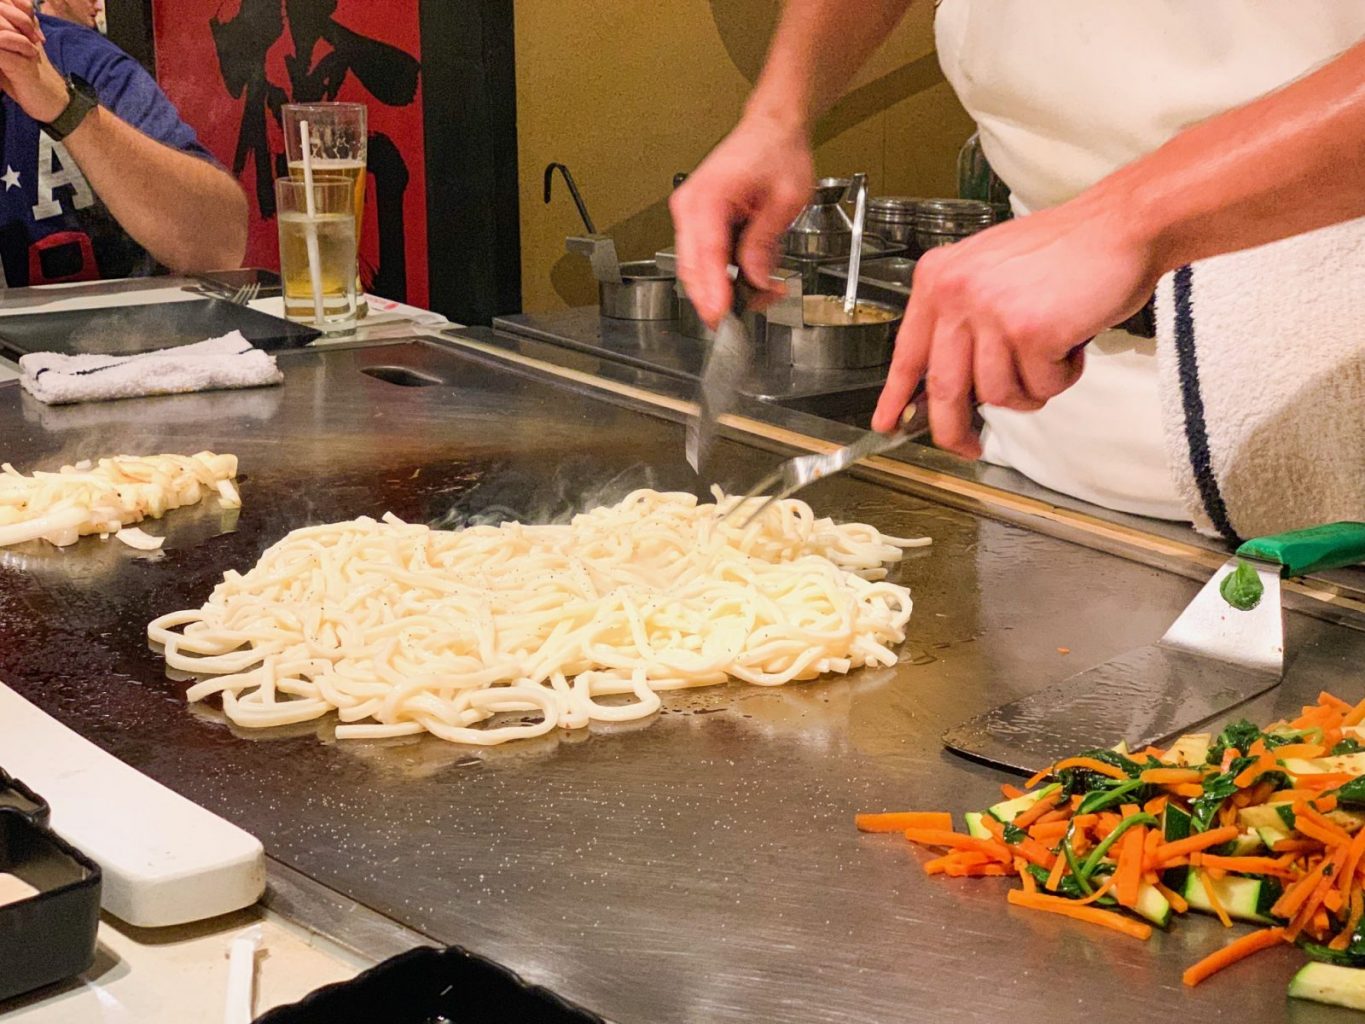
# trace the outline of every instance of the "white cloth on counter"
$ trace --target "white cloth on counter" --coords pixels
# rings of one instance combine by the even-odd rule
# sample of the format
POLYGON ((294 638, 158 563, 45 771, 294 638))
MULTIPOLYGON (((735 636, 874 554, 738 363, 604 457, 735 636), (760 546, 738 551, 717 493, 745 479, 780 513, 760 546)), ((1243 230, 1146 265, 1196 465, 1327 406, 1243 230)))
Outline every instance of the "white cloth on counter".
POLYGON ((38 400, 51 405, 279 384, 284 379, 273 356, 254 347, 239 331, 186 346, 168 348, 130 356, 66 355, 51 353, 33 353, 20 358, 21 385, 38 400))
POLYGON ((1179 488, 1200 529, 1235 540, 1340 520, 1365 521, 1365 222, 1363 218, 1256 248, 1200 261, 1163 277, 1157 292, 1158 376, 1169 459, 1179 488))

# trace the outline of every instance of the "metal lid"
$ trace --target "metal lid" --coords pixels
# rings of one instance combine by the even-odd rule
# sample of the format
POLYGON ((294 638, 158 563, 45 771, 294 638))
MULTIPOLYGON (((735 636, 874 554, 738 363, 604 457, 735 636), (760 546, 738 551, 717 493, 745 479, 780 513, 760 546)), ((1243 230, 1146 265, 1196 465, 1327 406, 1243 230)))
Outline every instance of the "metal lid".
POLYGON ((976 200, 954 199, 926 199, 921 202, 916 210, 915 224, 918 229, 938 231, 964 231, 978 230, 995 222, 997 214, 990 204, 976 200))
POLYGON ((908 223, 912 222, 922 201, 920 198, 904 196, 883 196, 868 199, 868 214, 875 220, 885 223, 908 223))

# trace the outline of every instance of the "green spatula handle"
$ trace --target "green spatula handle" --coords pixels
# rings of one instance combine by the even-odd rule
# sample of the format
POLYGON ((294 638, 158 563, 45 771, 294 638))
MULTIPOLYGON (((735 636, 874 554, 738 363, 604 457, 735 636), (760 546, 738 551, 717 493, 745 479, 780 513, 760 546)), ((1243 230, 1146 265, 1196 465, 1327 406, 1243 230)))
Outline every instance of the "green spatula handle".
POLYGON ((1236 549, 1239 556, 1277 563, 1283 566, 1283 576, 1300 576, 1313 572, 1353 565, 1365 561, 1365 522, 1337 522, 1249 540, 1236 549))

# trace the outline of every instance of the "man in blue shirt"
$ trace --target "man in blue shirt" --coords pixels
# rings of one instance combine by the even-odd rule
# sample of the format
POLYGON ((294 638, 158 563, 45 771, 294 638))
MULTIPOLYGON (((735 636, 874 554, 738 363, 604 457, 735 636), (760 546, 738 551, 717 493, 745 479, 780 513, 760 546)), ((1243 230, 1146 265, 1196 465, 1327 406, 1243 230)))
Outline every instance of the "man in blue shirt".
POLYGON ((162 91, 137 62, 93 30, 33 12, 30 0, 0 0, 0 165, 0 285, 15 286, 147 274, 158 264, 182 273, 239 266, 246 248, 248 206, 238 183, 211 158, 162 91))

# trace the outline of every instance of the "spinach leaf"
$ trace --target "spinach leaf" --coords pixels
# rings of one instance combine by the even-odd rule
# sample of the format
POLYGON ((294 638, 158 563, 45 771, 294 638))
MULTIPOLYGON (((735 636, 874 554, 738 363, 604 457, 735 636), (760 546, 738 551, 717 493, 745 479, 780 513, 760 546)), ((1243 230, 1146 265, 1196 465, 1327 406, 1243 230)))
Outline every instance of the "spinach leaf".
MULTIPOLYGON (((1210 746, 1205 763, 1220 764, 1227 749, 1235 748, 1239 754, 1245 755, 1254 741, 1263 736, 1259 728, 1244 718, 1231 724, 1224 729, 1210 746)), ((1271 745, 1267 739, 1267 747, 1271 745)))
POLYGON ((1275 805, 1277 813, 1287 829, 1290 831, 1294 831, 1296 827, 1296 816, 1290 803, 1283 803, 1275 805))
POLYGON ((1150 797, 1148 791, 1151 787, 1146 786, 1138 780, 1134 779, 1121 783, 1111 779, 1112 786, 1091 791, 1083 799, 1077 810, 1076 814, 1086 814, 1098 812, 1125 802, 1144 804, 1150 797))
POLYGON ((1365 776, 1360 776, 1355 778, 1338 788, 1335 792, 1340 806, 1359 808, 1365 808, 1365 776))
POLYGON ((1355 737, 1348 737, 1340 741, 1328 751, 1329 756, 1333 756, 1358 753, 1365 749, 1355 737))
POLYGON ((1227 771, 1204 779, 1202 795, 1194 800, 1191 806, 1192 824, 1195 832, 1207 831, 1224 802, 1238 790, 1234 778, 1254 762, 1254 758, 1238 757, 1231 762, 1227 771))
MULTIPOLYGON (((1068 796, 1087 793, 1100 789, 1111 788, 1120 782, 1109 776, 1083 768, 1076 767, 1062 769, 1057 775, 1058 780, 1062 785, 1064 794, 1068 796)), ((1114 751, 1100 749, 1085 752, 1077 756, 1097 761, 1118 768, 1131 779, 1137 778, 1143 769, 1142 765, 1114 751)))
POLYGON ((1025 830, 1011 823, 1005 823, 1003 827, 1003 836, 1006 843, 1012 845, 1016 845, 1028 836, 1025 830))

